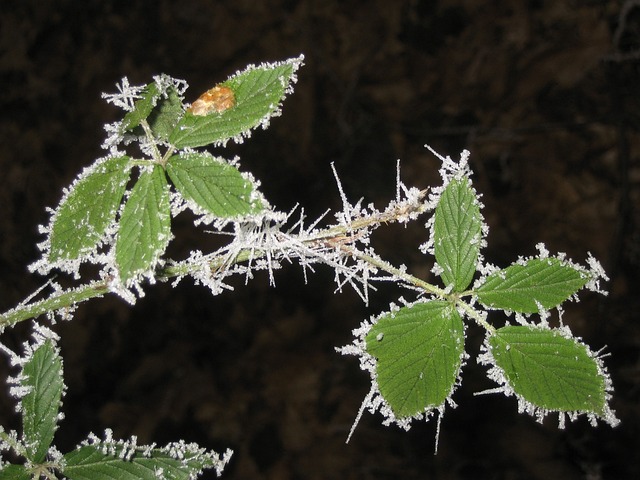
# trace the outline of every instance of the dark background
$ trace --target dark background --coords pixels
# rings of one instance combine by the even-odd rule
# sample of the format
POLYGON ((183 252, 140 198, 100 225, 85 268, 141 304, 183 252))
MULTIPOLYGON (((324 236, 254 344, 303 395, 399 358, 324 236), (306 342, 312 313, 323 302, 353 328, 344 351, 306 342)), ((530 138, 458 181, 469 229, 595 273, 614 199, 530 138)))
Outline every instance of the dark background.
MULTIPOLYGON (((12 307, 45 280, 25 270, 37 257, 37 225, 48 221, 45 206, 55 206, 77 172, 101 155, 102 123, 115 121, 120 113, 99 98, 126 75, 133 84, 146 84, 159 72, 189 80, 188 101, 248 64, 306 55, 295 93, 286 100, 282 116, 231 152, 241 156, 243 168, 254 173, 271 203, 286 211, 298 202, 312 215, 340 205, 329 164, 334 161, 348 195, 381 205, 393 197, 396 158, 402 159, 402 178, 421 189, 438 183, 436 159, 422 146, 427 142, 442 154, 457 157, 463 147, 470 150, 476 188, 483 194, 484 214, 491 229, 486 257, 504 266, 520 255, 534 255, 537 241, 583 262, 588 251, 601 260, 611 278, 608 298, 586 293, 580 303, 567 305, 564 320, 596 350, 607 346, 607 364, 617 390, 612 405, 623 424, 591 428, 584 417, 560 432, 552 415, 543 425, 517 413, 515 399, 471 395, 492 386, 472 357, 464 371, 464 384, 453 397, 460 406, 444 415, 438 455, 433 456, 435 423, 418 424, 408 433, 380 425, 381 416, 365 414, 349 446, 343 444, 369 382, 354 358, 340 357, 332 348, 351 342, 350 330, 403 293, 385 285, 366 308, 352 290, 334 295, 331 271, 321 267, 305 286, 300 267, 287 267, 276 274, 277 288, 270 288, 265 274, 217 298, 186 280, 173 290, 169 285, 153 285, 133 309, 117 298, 97 299, 80 307, 73 322, 58 324, 68 389, 57 444, 63 450, 71 448, 89 432, 113 428, 117 437, 138 436, 140 442, 196 441, 211 449, 234 448, 234 460, 223 477, 233 479, 623 479, 640 478, 639 450, 640 340, 638 281, 640 263, 639 148, 640 7, 631 8, 619 23, 627 2, 615 1, 326 1, 69 1, 3 0, 0 11, 0 311, 12 307)), ((429 279, 430 261, 416 250, 426 237, 421 223, 407 230, 389 226, 374 239, 389 260, 429 279)), ((184 214, 176 220, 172 255, 185 256, 190 244, 207 242, 184 214)), ((5 331, 1 341, 16 350, 30 332, 27 324, 5 331)), ((0 420, 5 427, 19 428, 11 399, 1 395, 0 420)), ((470 327, 468 349, 476 353, 482 332, 470 327)), ((3 357, 0 370, 4 379, 7 367, 3 357)))

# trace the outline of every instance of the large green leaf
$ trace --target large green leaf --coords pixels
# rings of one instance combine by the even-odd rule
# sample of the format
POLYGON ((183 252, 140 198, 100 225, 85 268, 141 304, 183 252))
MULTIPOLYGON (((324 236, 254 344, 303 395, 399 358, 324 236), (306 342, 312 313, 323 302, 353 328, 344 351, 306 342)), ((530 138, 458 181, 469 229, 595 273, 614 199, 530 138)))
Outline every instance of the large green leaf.
POLYGON ((589 279, 586 273, 556 258, 530 259, 524 264, 514 264, 503 270, 498 271, 488 276, 485 282, 479 287, 474 292, 481 303, 487 306, 524 313, 535 313, 539 311, 540 305, 546 309, 555 307, 562 303, 584 286, 589 279))
POLYGON ((377 359, 376 373, 380 393, 398 418, 409 417, 441 406, 453 391, 459 374, 464 348, 464 330, 462 321, 456 309, 448 302, 432 301, 427 303, 418 303, 382 317, 371 329, 366 338, 366 348, 368 353, 377 359))
POLYGON ((606 382, 595 358, 590 355, 586 346, 574 338, 567 338, 558 331, 531 326, 507 326, 497 330, 488 340, 491 352, 496 364, 504 373, 506 381, 516 394, 535 406, 549 411, 586 412, 602 416, 606 410, 606 382))
POLYGON ((198 116, 187 112, 170 135, 169 140, 176 148, 195 147, 218 143, 248 135, 251 130, 259 126, 266 127, 270 118, 279 113, 280 105, 294 80, 296 71, 302 63, 302 57, 281 62, 251 66, 221 84, 233 90, 236 105, 221 112, 214 111, 206 116, 198 116))
POLYGON ((29 392, 21 399, 23 424, 23 440, 28 458, 34 464, 43 462, 52 440, 56 429, 63 388, 62 361, 56 348, 52 341, 46 341, 34 352, 32 356, 24 366, 21 382, 21 386, 29 388, 29 392))
POLYGON ((73 260, 88 254, 92 252, 102 237, 106 229, 114 219, 124 193, 129 176, 129 157, 124 156, 108 157, 86 169, 71 187, 54 216, 50 237, 50 243, 49 262, 55 262, 61 260, 73 260))
POLYGON ((156 165, 150 170, 144 170, 132 190, 123 210, 116 242, 116 260, 121 280, 125 283, 137 274, 146 272, 157 263, 159 256, 163 254, 171 238, 170 227, 170 201, 169 190, 165 174, 161 166, 156 165))
POLYGON ((122 480, 154 480, 163 479, 180 480, 194 479, 205 469, 214 468, 220 471, 225 464, 217 456, 208 453, 194 445, 186 444, 179 444, 162 448, 152 448, 127 446, 121 442, 109 444, 85 445, 64 455, 65 463, 63 474, 71 480, 117 479, 122 480))
POLYGON ((167 172, 178 191, 188 200, 192 201, 205 212, 223 218, 232 218, 258 212, 262 206, 260 200, 255 194, 252 182, 244 178, 237 169, 223 160, 214 157, 207 153, 190 153, 172 156, 167 163, 167 172))
POLYGON ((481 242, 482 219, 476 195, 467 177, 459 179, 452 179, 443 192, 435 211, 434 234, 434 250, 436 259, 442 270, 441 277, 447 287, 453 285, 453 292, 460 292, 469 286, 475 273, 481 242))

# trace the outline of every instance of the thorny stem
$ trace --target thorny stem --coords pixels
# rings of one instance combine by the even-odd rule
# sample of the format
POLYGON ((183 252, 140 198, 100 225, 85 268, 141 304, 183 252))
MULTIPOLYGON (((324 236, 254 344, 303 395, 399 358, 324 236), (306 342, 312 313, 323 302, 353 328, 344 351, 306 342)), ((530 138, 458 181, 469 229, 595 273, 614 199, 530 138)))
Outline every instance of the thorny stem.
MULTIPOLYGON (((401 207, 354 219, 347 224, 328 227, 317 231, 305 238, 302 243, 310 246, 338 244, 345 253, 426 292, 456 303, 480 324, 489 330, 494 330, 473 308, 448 292, 406 272, 379 258, 350 247, 349 243, 358 239, 358 232, 371 228, 375 228, 381 224, 395 222, 409 213, 420 214, 427 210, 421 201, 418 205, 401 207)), ((67 290, 56 292, 47 298, 30 303, 25 301, 0 316, 0 330, 24 320, 37 317, 48 312, 63 311, 89 299, 103 296, 112 291, 111 278, 95 281, 67 290)), ((211 259, 206 266, 213 272, 224 267, 269 256, 268 250, 257 248, 240 249, 232 259, 222 253, 211 259)), ((202 267, 184 262, 165 265, 156 272, 156 279, 162 281, 187 275, 202 267)))
POLYGON ((376 267, 400 279, 425 291, 425 292, 433 294, 445 299, 450 299, 451 295, 444 290, 404 271, 379 258, 358 251, 354 249, 349 249, 349 251, 353 257, 364 261, 371 265, 376 267))
POLYGON ((459 293, 449 293, 445 290, 435 286, 398 268, 383 260, 355 250, 349 251, 354 257, 364 261, 406 282, 427 292, 454 303, 463 310, 471 318, 491 333, 495 332, 495 328, 486 321, 482 315, 469 304, 461 300, 459 293))
POLYGON ((478 310, 474 309, 471 305, 463 301, 458 298, 455 304, 460 307, 469 317, 474 319, 476 322, 478 324, 484 328, 492 334, 496 331, 495 327, 488 323, 484 317, 480 314, 478 310))
POLYGON ((111 291, 107 281, 94 281, 70 290, 58 292, 45 299, 28 304, 22 303, 16 307, 0 315, 0 331, 6 327, 31 318, 35 318, 48 312, 52 312, 63 309, 96 297, 101 297, 111 291))

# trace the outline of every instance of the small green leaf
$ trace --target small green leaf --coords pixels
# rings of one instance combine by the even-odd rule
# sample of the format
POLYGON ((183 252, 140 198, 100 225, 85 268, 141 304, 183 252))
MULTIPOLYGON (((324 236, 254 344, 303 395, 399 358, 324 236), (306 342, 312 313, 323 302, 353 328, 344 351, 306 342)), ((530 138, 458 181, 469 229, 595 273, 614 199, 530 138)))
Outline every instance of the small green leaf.
POLYGON ((52 440, 56 429, 63 388, 62 367, 62 361, 56 347, 52 341, 45 341, 33 354, 23 368, 23 378, 20 385, 31 390, 21 399, 23 423, 23 440, 28 458, 34 464, 43 462, 52 440))
POLYGON ((233 90, 235 97, 235 106, 222 112, 213 112, 205 116, 197 116, 187 112, 170 135, 169 140, 176 148, 195 147, 224 142, 243 136, 247 136, 251 130, 261 125, 266 128, 269 118, 279 113, 280 106, 285 96, 291 89, 291 85, 295 80, 295 73, 302 63, 302 56, 282 62, 249 67, 244 71, 236 74, 221 84, 233 90))
POLYGON ((535 313, 539 311, 539 305, 548 309, 558 306, 585 285, 589 279, 586 273, 556 258, 547 258, 543 259, 532 259, 523 264, 514 264, 503 270, 491 274, 482 285, 475 290, 478 300, 486 306, 524 313, 535 313))
POLYGON ((162 479, 181 480, 195 479, 204 469, 214 468, 220 471, 224 466, 224 461, 220 460, 217 455, 208 453, 192 444, 178 444, 161 448, 133 447, 114 442, 109 444, 85 445, 64 455, 65 463, 63 474, 71 480, 115 479, 124 480, 153 480, 162 479))
POLYGON ((223 160, 206 153, 191 153, 172 156, 167 163, 167 172, 177 190, 187 199, 196 203, 198 207, 209 213, 221 218, 232 218, 258 212, 262 207, 260 200, 255 195, 253 185, 249 180, 245 179, 237 169, 223 160))
POLYGON ((157 104, 150 114, 147 120, 155 137, 166 141, 180 119, 184 114, 182 100, 174 87, 169 87, 166 93, 166 97, 161 97, 157 100, 157 104))
POLYGON ((152 170, 144 170, 134 186, 123 210, 116 242, 116 258, 121 280, 125 283, 137 274, 146 272, 153 267, 164 252, 170 240, 170 200, 168 184, 162 167, 155 165, 152 170))
POLYGON ((76 259, 92 252, 102 237, 106 229, 114 219, 123 196, 129 177, 129 157, 108 157, 87 168, 74 183, 69 192, 62 201, 54 216, 51 231, 49 261, 70 260, 76 259))
POLYGON ((8 464, 0 467, 0 478, 3 480, 32 480, 32 473, 25 467, 21 465, 16 465, 8 464))
POLYGON ((435 212, 434 233, 434 248, 436 260, 442 269, 441 277, 447 287, 453 284, 453 291, 460 292, 467 288, 471 282, 475 271, 481 243, 482 218, 475 193, 468 178, 452 179, 442 194, 435 212))
POLYGON ((462 321, 456 309, 448 302, 432 301, 427 303, 417 303, 380 318, 367 335, 366 340, 367 352, 377 359, 377 380, 380 392, 397 417, 409 417, 441 406, 452 393, 459 375, 464 347, 464 330, 462 321))
POLYGON ((604 376, 598 366, 597 359, 590 354, 586 346, 574 338, 567 338, 558 331, 530 326, 508 326, 498 329, 489 339, 489 345, 497 366, 504 371, 506 381, 516 394, 535 406, 549 411, 580 412, 592 413, 602 417, 606 411, 606 384, 604 376))
POLYGON ((122 123, 122 128, 123 132, 129 131, 140 125, 141 122, 147 118, 153 109, 160 94, 157 83, 154 82, 149 84, 145 87, 141 98, 135 102, 134 109, 126 114, 122 123))

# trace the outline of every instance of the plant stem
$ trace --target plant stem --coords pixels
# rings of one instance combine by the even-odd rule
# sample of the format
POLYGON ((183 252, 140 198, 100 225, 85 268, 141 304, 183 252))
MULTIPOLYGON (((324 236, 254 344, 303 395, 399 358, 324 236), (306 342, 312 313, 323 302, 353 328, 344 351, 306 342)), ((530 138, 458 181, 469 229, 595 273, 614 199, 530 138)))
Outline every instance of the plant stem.
POLYGON ((472 306, 458 298, 456 304, 466 312, 469 317, 474 319, 477 323, 491 333, 495 333, 496 329, 490 324, 486 321, 485 317, 480 314, 478 310, 474 309, 472 306))
POLYGON ((427 292, 438 296, 444 299, 451 299, 451 295, 444 290, 404 271, 379 258, 351 249, 350 253, 355 257, 396 277, 427 292))
POLYGON ((146 119, 143 119, 140 123, 146 135, 149 142, 153 149, 153 154, 154 160, 158 163, 162 163, 163 158, 157 146, 157 141, 151 129, 151 128, 146 119))
POLYGON ((442 299, 454 302, 458 306, 471 318, 472 318, 481 326, 492 333, 495 332, 495 328, 487 322, 481 314, 470 305, 460 299, 459 294, 453 293, 449 293, 445 290, 435 286, 402 270, 379 258, 353 250, 351 253, 354 257, 364 261, 402 280, 423 290, 428 293, 434 294, 442 299))
POLYGON ((63 309, 96 297, 100 297, 111 291, 106 281, 95 281, 90 283, 68 290, 55 293, 48 298, 27 304, 23 303, 12 309, 0 315, 0 331, 6 327, 11 326, 21 321, 37 317, 48 312, 52 312, 63 309))
MULTIPOLYGON (((354 219, 351 223, 332 226, 304 236, 300 243, 310 246, 311 251, 314 247, 339 245, 348 254, 360 259, 425 291, 444 298, 451 297, 445 291, 418 278, 413 276, 383 260, 348 247, 348 243, 359 239, 359 232, 375 228, 381 224, 394 222, 410 213, 423 213, 426 209, 422 203, 400 206, 396 209, 380 212, 354 219)), ((101 297, 114 290, 108 280, 95 281, 67 290, 55 292, 47 298, 29 303, 28 299, 14 308, 0 315, 0 331, 6 327, 51 312, 60 311, 92 298, 101 297)), ((270 253, 269 249, 258 246, 239 250, 232 259, 225 252, 215 256, 208 261, 207 268, 214 272, 221 268, 255 259, 267 257, 270 253)), ((161 267, 156 273, 156 279, 162 281, 194 273, 203 266, 186 262, 178 262, 161 267)))

